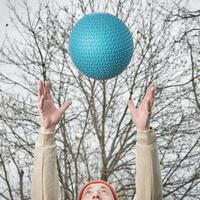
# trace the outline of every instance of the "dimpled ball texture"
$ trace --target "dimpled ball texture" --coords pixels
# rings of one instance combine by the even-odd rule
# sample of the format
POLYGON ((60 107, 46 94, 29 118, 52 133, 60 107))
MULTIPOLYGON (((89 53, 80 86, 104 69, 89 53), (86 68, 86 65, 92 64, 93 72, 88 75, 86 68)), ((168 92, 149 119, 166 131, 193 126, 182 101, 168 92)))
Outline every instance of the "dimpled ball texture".
POLYGON ((89 77, 99 80, 104 80, 109 79, 118 75, 127 67, 131 59, 133 52, 133 42, 131 34, 125 24, 121 20, 114 16, 108 13, 92 13, 85 16, 78 21, 72 29, 69 39, 69 52, 73 62, 75 65, 81 72, 89 77))

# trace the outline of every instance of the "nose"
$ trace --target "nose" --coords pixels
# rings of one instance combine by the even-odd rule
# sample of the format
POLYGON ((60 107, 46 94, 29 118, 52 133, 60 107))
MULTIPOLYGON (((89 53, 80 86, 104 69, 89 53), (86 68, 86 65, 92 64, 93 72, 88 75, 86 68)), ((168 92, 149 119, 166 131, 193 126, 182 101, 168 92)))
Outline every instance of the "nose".
POLYGON ((97 200, 101 200, 99 191, 97 190, 95 190, 92 195, 92 199, 94 200, 99 199, 97 200))

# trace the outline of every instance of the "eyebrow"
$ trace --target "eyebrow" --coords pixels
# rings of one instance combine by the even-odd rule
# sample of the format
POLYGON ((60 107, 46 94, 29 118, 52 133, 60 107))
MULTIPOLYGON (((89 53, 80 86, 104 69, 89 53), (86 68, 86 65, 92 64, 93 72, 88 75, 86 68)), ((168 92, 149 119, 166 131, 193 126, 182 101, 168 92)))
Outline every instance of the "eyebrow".
MULTIPOLYGON (((91 189, 93 187, 91 186, 87 188, 86 188, 84 192, 84 193, 91 189)), ((105 189, 110 190, 110 189, 104 186, 100 186, 100 189, 105 189)))
POLYGON ((104 186, 99 187, 102 189, 105 189, 110 190, 110 189, 104 186))
POLYGON ((86 191, 88 190, 91 189, 91 186, 87 188, 84 190, 86 191))

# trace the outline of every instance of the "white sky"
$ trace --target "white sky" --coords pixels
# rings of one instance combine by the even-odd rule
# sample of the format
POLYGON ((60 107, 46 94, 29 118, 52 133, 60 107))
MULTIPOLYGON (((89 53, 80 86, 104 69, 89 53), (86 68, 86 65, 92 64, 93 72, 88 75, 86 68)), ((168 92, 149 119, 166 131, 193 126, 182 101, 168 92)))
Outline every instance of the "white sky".
MULTIPOLYGON (((0 0, 0 48, 1 48, 3 41, 3 40, 5 36, 6 24, 8 24, 10 23, 9 14, 9 10, 6 5, 7 1, 8 0, 0 0)), ((191 7, 191 9, 196 10, 200 10, 200 0, 189 0, 191 7)), ((12 67, 11 66, 7 66, 0 64, 0 71, 9 72, 9 71, 12 67)), ((38 0, 28 0, 29 4, 32 5, 33 9, 37 4, 38 0)), ((63 1, 61 0, 57 0, 59 3, 63 1)), ((11 0, 14 2, 16 2, 16 0, 11 0)), ((10 30, 11 30, 9 26, 8 28, 10 30)), ((16 33, 12 33, 13 35, 16 33)), ((66 1, 65 2, 66 4, 66 1)))
MULTIPOLYGON (((0 0, 0 46, 2 43, 2 41, 5 34, 5 25, 10 22, 9 17, 9 10, 6 5, 7 1, 8 0, 0 0)), ((200 0, 189 0, 191 7, 191 9, 197 10, 200 9, 200 0)), ((39 1, 35 0, 29 0, 29 3, 34 7, 37 3, 39 1)), ((59 2, 61 1, 59 0, 58 0, 59 2)), ((16 0, 12 0, 14 1, 16 0)))

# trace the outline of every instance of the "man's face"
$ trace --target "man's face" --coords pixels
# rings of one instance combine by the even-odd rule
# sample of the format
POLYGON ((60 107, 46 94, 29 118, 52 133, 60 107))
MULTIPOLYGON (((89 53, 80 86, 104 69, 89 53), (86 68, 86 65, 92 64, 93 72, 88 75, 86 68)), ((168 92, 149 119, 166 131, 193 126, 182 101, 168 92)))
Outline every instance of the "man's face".
POLYGON ((84 189, 83 194, 81 200, 114 200, 114 197, 109 187, 104 184, 100 183, 95 183, 90 185, 84 189))

